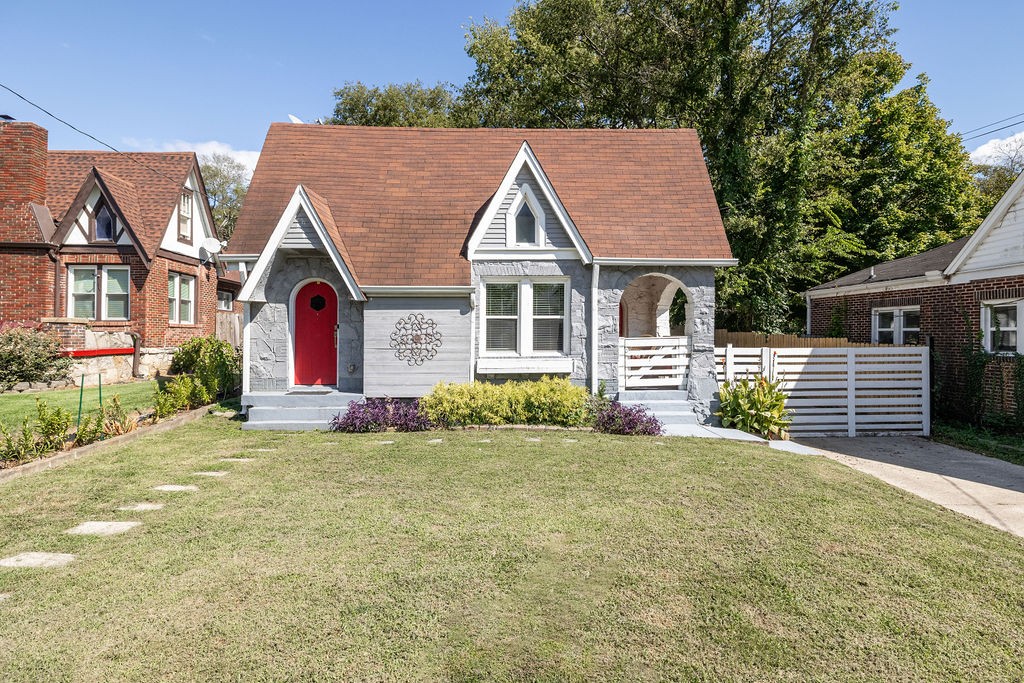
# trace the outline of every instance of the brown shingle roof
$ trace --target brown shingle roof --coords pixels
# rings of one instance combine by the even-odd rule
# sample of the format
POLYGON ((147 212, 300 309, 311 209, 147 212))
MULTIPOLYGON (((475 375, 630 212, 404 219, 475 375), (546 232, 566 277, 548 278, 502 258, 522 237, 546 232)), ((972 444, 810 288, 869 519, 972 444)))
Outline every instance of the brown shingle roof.
POLYGON ((198 165, 193 152, 151 153, 134 153, 122 154, 98 151, 52 151, 48 152, 47 181, 47 205, 56 220, 60 222, 76 197, 91 170, 95 168, 121 210, 148 257, 152 258, 158 249, 182 188, 191 170, 198 165))
POLYGON ((933 271, 943 271, 952 261, 971 237, 967 236, 942 246, 911 256, 880 263, 872 267, 866 268, 814 287, 807 291, 818 291, 868 283, 892 281, 921 276, 933 271))
POLYGON ((260 253, 298 184, 315 189, 328 205, 350 256, 352 268, 364 285, 458 285, 470 282, 470 266, 462 254, 464 244, 523 143, 527 140, 594 257, 727 259, 732 257, 695 131, 686 130, 424 129, 273 124, 269 131, 229 249, 233 254, 260 253))

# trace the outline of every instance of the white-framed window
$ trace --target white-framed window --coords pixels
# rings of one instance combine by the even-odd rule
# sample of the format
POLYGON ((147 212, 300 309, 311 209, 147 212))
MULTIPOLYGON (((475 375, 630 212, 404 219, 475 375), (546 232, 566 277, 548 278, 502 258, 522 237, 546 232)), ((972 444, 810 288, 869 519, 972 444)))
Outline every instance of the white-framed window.
POLYGON ((983 303, 981 316, 986 350, 992 353, 1024 353, 1024 338, 1018 333, 1019 321, 1024 319, 1024 301, 995 301, 983 303))
POLYGON ((185 324, 194 324, 195 277, 185 275, 178 273, 169 273, 168 280, 168 291, 169 315, 168 319, 170 323, 185 324))
POLYGON ((68 317, 95 320, 128 320, 130 316, 130 292, 131 284, 130 267, 123 266, 69 265, 68 270, 68 317))
POLYGON ((217 309, 223 311, 232 311, 234 299, 232 292, 222 291, 217 291, 218 298, 217 309))
POLYGON ((542 206, 529 184, 523 184, 517 193, 505 216, 506 228, 506 246, 510 248, 525 247, 540 247, 545 245, 545 214, 542 206))
POLYGON ((896 307, 876 308, 872 309, 872 343, 889 344, 917 345, 920 341, 920 306, 907 306, 905 307, 896 307))
POLYGON ((179 218, 178 234, 180 239, 191 242, 192 235, 193 191, 186 188, 182 190, 180 197, 178 214, 179 218))
POLYGON ((492 280, 485 283, 483 324, 484 354, 529 356, 562 355, 568 352, 569 328, 569 286, 566 278, 532 278, 517 280, 492 280))

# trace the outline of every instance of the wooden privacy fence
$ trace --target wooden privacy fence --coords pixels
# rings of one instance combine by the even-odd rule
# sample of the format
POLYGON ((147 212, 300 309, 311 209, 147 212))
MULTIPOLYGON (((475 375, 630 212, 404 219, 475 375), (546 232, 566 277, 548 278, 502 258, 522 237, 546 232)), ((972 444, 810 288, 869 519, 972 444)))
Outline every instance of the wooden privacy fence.
POLYGON ((785 348, 837 348, 878 346, 877 344, 863 343, 852 343, 847 338, 837 337, 806 337, 793 334, 766 334, 750 332, 736 332, 719 329, 715 331, 715 347, 722 347, 730 345, 749 348, 756 347, 785 348))
POLYGON ((230 311, 222 311, 218 310, 216 313, 216 337, 221 340, 227 342, 236 348, 241 346, 242 340, 241 338, 242 326, 241 314, 230 311))
POLYGON ((914 346, 861 346, 842 348, 803 348, 739 347, 715 347, 718 382, 762 375, 782 382, 781 387, 788 395, 787 405, 793 412, 792 434, 802 436, 822 435, 913 434, 930 435, 930 395, 929 348, 914 346))
POLYGON ((689 337, 669 337, 631 338, 619 337, 618 386, 624 389, 681 388, 685 382, 689 366, 690 346, 689 337))

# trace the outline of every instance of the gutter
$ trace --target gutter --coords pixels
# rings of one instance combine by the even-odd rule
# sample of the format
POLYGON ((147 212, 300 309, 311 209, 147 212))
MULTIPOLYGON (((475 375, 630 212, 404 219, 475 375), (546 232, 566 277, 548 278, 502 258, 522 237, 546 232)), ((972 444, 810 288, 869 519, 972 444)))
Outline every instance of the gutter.
POLYGON ((633 266, 651 265, 672 266, 696 266, 729 267, 738 265, 738 259, 733 258, 717 259, 683 258, 634 258, 603 257, 592 260, 595 265, 610 265, 633 266))
POLYGON ((861 284, 840 286, 826 289, 817 289, 807 290, 804 294, 808 300, 866 293, 895 291, 934 286, 945 283, 949 279, 938 271, 931 271, 926 275, 880 282, 866 282, 861 284))
POLYGON ((361 286, 360 288, 366 296, 391 297, 409 296, 416 297, 447 296, 469 297, 476 291, 472 285, 466 286, 413 286, 391 285, 380 285, 376 286, 361 286))

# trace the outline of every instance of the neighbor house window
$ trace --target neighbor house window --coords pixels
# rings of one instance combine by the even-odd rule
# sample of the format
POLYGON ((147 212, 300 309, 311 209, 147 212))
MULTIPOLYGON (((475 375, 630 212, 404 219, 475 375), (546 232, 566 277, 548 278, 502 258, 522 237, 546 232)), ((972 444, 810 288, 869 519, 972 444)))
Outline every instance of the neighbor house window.
POLYGON ((193 192, 188 189, 184 189, 180 195, 179 208, 179 229, 178 233, 180 239, 187 241, 191 241, 192 237, 192 221, 193 199, 193 192))
POLYGON ((195 278, 177 273, 170 273, 168 280, 169 323, 190 324, 194 323, 195 278))
POLYGON ((543 208, 536 196, 529 185, 524 184, 519 189, 506 214, 506 244, 508 248, 541 246, 545 243, 544 230, 545 218, 543 208))
POLYGON ((130 269, 125 266, 69 266, 69 278, 68 316, 75 318, 110 320, 128 320, 130 316, 130 269))
POLYGON ((1022 317, 1022 309, 1024 309, 1024 302, 994 302, 985 304, 982 311, 982 323, 985 339, 985 345, 987 350, 994 353, 1024 353, 1024 341, 1018 333, 1018 324, 1022 317))
POLYGON ((218 291, 218 302, 217 306, 218 310, 227 311, 231 311, 233 307, 233 296, 232 292, 218 291))
POLYGON ((97 241, 111 241, 114 239, 115 227, 115 219, 108 207, 104 204, 100 204, 94 218, 94 239, 97 241))
POLYGON ((920 342, 920 308, 916 307, 902 307, 880 308, 873 309, 873 342, 881 344, 897 344, 914 345, 920 342))
POLYGON ((566 296, 567 282, 523 280, 518 282, 487 282, 485 289, 485 311, 484 322, 485 352, 512 352, 523 356, 565 353, 568 326, 566 296))

